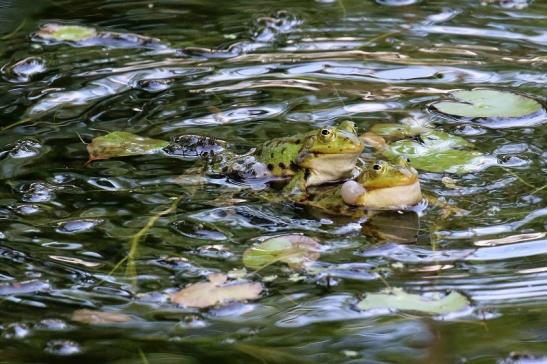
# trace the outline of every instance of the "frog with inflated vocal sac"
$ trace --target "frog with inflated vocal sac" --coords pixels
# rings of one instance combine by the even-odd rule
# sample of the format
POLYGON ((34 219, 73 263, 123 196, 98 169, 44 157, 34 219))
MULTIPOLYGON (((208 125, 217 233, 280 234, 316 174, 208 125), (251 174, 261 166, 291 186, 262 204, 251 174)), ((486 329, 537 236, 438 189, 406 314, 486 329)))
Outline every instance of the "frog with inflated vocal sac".
POLYGON ((356 211, 352 211, 351 206, 372 210, 395 210, 404 209, 415 205, 422 201, 422 195, 417 171, 403 158, 395 163, 379 160, 369 163, 355 180, 347 181, 340 185, 313 188, 309 190, 306 197, 295 201, 296 203, 317 208, 332 214, 351 215, 356 211))

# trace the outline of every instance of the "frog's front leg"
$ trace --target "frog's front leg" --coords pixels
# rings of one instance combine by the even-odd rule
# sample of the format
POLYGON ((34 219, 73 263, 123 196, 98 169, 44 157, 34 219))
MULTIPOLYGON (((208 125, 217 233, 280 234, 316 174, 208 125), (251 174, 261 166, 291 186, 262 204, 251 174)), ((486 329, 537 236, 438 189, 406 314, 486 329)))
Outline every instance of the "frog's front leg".
POLYGON ((306 196, 307 179, 309 175, 309 170, 305 169, 297 172, 291 179, 288 184, 284 187, 283 192, 284 194, 289 195, 291 199, 298 201, 300 199, 304 199, 306 196))

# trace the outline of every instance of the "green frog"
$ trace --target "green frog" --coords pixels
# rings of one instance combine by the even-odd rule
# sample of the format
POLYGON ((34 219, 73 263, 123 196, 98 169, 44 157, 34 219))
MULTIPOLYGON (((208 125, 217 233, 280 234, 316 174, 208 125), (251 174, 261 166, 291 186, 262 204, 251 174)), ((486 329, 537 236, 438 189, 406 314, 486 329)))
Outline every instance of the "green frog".
POLYGON ((409 165, 408 160, 400 159, 395 164, 380 159, 367 164, 363 170, 355 180, 350 180, 338 185, 309 189, 307 197, 294 201, 297 203, 317 208, 332 214, 347 215, 355 215, 364 209, 371 210, 400 210, 416 205, 423 199, 417 171, 409 165), (360 207, 361 209, 352 209, 351 206, 360 207))
MULTIPOLYGON (((344 121, 337 126, 317 129, 309 132, 270 140, 245 154, 239 155, 219 147, 214 153, 206 153, 205 157, 209 162, 212 173, 219 173, 235 180, 260 179, 278 179, 289 180, 283 191, 294 195, 304 193, 308 187, 342 180, 352 177, 359 156, 364 148, 364 142, 359 138, 355 124, 350 121, 344 121)), ((211 141, 207 140, 202 142, 196 141, 196 136, 178 137, 178 146, 174 150, 171 146, 172 154, 177 154, 176 150, 184 150, 188 154, 193 154, 186 149, 207 146, 211 149, 211 141), (190 140, 192 148, 187 148, 190 140)))

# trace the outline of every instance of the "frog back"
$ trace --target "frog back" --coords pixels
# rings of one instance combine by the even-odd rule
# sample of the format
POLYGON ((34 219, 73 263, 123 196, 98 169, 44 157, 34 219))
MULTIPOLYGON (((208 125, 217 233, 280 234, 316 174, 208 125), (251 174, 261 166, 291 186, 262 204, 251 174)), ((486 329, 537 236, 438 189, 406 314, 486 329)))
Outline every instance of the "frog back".
POLYGON ((305 141, 304 137, 294 136, 296 137, 291 137, 275 139, 264 143, 258 151, 258 155, 257 156, 260 162, 264 163, 272 175, 283 177, 292 176, 297 172, 298 168, 296 161, 297 157, 302 149, 305 141))

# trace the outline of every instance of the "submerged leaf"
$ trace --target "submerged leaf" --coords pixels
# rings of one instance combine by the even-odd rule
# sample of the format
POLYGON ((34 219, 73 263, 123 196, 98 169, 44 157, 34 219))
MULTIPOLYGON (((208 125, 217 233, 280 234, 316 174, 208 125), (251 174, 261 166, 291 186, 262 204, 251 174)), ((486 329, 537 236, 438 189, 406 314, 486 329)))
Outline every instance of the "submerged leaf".
POLYGON ((512 118, 523 117, 541 111, 542 107, 540 103, 532 99, 519 95, 508 92, 504 92, 492 90, 479 89, 468 91, 456 91, 451 94, 454 100, 441 101, 433 103, 431 107, 439 112, 453 116, 472 118, 512 118))
POLYGON ((362 310, 379 309, 401 310, 412 311, 418 311, 433 314, 445 314, 460 311, 470 306, 470 302, 468 298, 459 292, 453 291, 444 296, 437 294, 433 297, 426 297, 421 295, 406 293, 400 288, 393 288, 381 293, 377 293, 367 294, 365 298, 358 303, 357 307, 362 310))
POLYGON ((72 316, 72 320, 78 322, 88 324, 100 324, 123 323, 133 319, 128 315, 120 313, 99 311, 87 309, 80 309, 75 311, 72 316))
POLYGON ((201 308, 205 308, 218 305, 223 305, 231 302, 258 299, 263 289, 262 283, 245 281, 232 281, 226 282, 226 278, 224 275, 214 274, 209 277, 209 282, 203 282, 192 284, 178 292, 171 295, 171 301, 184 307, 201 308))
POLYGON ((427 171, 434 172, 464 173, 476 170, 489 162, 489 159, 481 153, 467 149, 473 146, 463 138, 440 131, 430 131, 416 138, 401 140, 390 144, 384 152, 385 156, 390 159, 394 159, 400 156, 404 156, 408 157, 415 168, 427 171))
POLYGON ((246 250, 243 255, 243 262, 246 267, 253 269, 259 269, 278 261, 286 263, 293 268, 299 268, 304 262, 318 260, 322 246, 314 239, 303 235, 291 234, 270 238, 261 243, 246 250))
POLYGON ((91 143, 87 145, 90 161, 107 159, 116 157, 142 155, 158 152, 169 144, 167 141, 143 137, 128 132, 116 131, 103 136, 94 138, 91 143))
POLYGON ((50 24, 44 24, 34 35, 42 39, 48 40, 59 41, 64 41, 77 42, 92 38, 97 36, 97 32, 94 28, 82 26, 72 25, 50 24))

